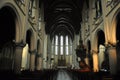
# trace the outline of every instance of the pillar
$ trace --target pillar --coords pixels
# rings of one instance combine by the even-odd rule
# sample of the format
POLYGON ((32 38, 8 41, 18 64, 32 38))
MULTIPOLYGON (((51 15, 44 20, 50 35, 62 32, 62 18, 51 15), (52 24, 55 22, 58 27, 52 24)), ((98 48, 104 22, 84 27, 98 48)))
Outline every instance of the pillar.
POLYGON ((37 60, 38 64, 37 66, 37 70, 41 70, 42 68, 42 54, 40 54, 42 53, 38 54, 37 60))
POLYGON ((116 71, 117 67, 116 64, 117 66, 117 60, 116 51, 116 47, 114 46, 109 46, 107 49, 108 54, 109 58, 109 62, 110 72, 112 74, 116 74, 116 73, 117 69, 116 71))
POLYGON ((86 57, 84 59, 85 63, 89 66, 91 66, 89 64, 89 60, 88 55, 89 57, 88 49, 86 52, 86 57))
POLYGON ((72 66, 72 60, 73 62, 72 58, 72 54, 70 54, 70 63, 72 66))
POLYGON ((54 56, 55 55, 51 54, 51 67, 53 70, 54 62, 54 56))
POLYGON ((20 74, 21 73, 21 69, 22 57, 23 47, 26 45, 22 43, 15 43, 15 51, 14 64, 14 71, 16 74, 20 74))
POLYGON ((98 72, 99 71, 98 64, 98 55, 97 51, 93 51, 92 54, 93 52, 93 70, 94 72, 98 72))
POLYGON ((102 45, 100 45, 99 48, 98 59, 99 57, 99 69, 103 68, 102 67, 103 60, 104 62, 105 60, 105 47, 102 45))
POLYGON ((34 51, 30 51, 30 71, 34 71, 35 69, 35 62, 36 50, 32 50, 34 51))
POLYGON ((87 57, 84 59, 86 64, 89 66, 89 58, 87 57))

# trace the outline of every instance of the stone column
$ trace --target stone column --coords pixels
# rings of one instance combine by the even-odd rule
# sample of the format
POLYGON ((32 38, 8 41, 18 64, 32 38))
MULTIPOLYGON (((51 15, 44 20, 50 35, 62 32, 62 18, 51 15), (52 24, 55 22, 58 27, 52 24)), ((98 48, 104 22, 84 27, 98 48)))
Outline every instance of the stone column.
POLYGON ((89 66, 89 61, 88 54, 89 54, 87 49, 86 54, 86 58, 85 56, 84 60, 89 67, 90 65, 89 66))
POLYGON ((23 47, 26 45, 22 43, 15 43, 15 51, 14 64, 14 71, 16 74, 20 74, 21 73, 21 69, 22 57, 23 47))
POLYGON ((89 66, 89 58, 87 57, 84 59, 87 65, 89 66))
POLYGON ((30 71, 34 71, 35 69, 35 62, 36 50, 32 50, 34 51, 30 51, 30 71))
POLYGON ((109 58, 109 62, 110 72, 112 74, 116 74, 116 73, 117 65, 116 67, 117 63, 117 59, 116 52, 116 47, 114 46, 109 46, 107 49, 108 54, 109 58))
POLYGON ((104 62, 105 60, 105 47, 102 45, 100 45, 99 48, 98 59, 99 57, 99 69, 103 68, 102 67, 103 60, 104 62))
POLYGON ((38 54, 37 60, 38 64, 37 65, 37 70, 41 70, 42 68, 42 54, 40 54, 42 53, 38 54))
POLYGON ((51 67, 53 70, 54 60, 54 56, 55 55, 51 54, 51 67))
POLYGON ((94 72, 98 72, 99 71, 98 64, 98 55, 97 51, 92 51, 93 57, 93 70, 94 72))

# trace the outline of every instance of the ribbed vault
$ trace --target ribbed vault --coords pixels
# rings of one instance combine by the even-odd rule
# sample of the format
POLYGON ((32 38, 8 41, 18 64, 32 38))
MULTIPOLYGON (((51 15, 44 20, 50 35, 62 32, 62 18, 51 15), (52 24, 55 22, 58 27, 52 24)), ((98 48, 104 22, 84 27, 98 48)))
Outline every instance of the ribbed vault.
POLYGON ((70 39, 74 39, 74 35, 79 33, 80 27, 80 23, 82 20, 81 16, 81 12, 83 4, 83 0, 44 0, 44 15, 45 13, 44 18, 46 23, 45 28, 47 34, 50 34, 51 38, 55 35, 57 34, 61 34, 68 35, 72 38, 70 39))

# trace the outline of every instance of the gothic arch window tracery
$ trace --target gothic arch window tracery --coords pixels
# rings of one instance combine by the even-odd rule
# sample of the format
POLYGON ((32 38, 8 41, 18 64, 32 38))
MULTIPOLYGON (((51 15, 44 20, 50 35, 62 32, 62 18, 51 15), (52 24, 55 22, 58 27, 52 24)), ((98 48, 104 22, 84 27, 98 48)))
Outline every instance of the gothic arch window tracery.
POLYGON ((102 11, 101 0, 96 0, 95 2, 96 14, 96 18, 98 18, 102 15, 102 11))
POLYGON ((29 7, 28 8, 29 10, 28 11, 29 19, 28 19, 32 26, 37 24, 36 15, 37 11, 36 13, 37 9, 37 0, 30 0, 29 3, 29 7))
POLYGON ((72 54, 72 42, 71 38, 67 35, 62 35, 58 36, 60 35, 55 35, 55 37, 53 37, 52 42, 52 49, 51 53, 56 55, 60 54, 61 55, 68 55, 72 54))

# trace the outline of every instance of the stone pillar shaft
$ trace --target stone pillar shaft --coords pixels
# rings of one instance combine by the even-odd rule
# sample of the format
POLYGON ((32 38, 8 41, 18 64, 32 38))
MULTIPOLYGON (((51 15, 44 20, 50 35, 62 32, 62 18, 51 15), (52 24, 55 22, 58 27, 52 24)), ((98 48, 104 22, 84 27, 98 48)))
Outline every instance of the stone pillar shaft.
POLYGON ((37 66, 37 70, 41 70, 42 68, 42 54, 38 54, 37 61, 38 62, 37 66))
POLYGON ((112 74, 116 74, 116 72, 117 66, 116 68, 117 60, 116 51, 116 47, 110 46, 109 48, 108 46, 107 53, 108 51, 109 60, 110 72, 112 74))
POLYGON ((36 55, 36 50, 32 50, 34 51, 30 51, 30 71, 34 71, 35 69, 35 55, 36 57, 35 53, 36 55))
POLYGON ((84 59, 87 65, 89 66, 89 58, 87 57, 84 59))
POLYGON ((93 70, 94 72, 98 72, 99 71, 98 64, 98 53, 95 51, 93 51, 93 70))
POLYGON ((14 71, 16 74, 20 74, 21 73, 21 69, 22 57, 22 53, 24 45, 25 44, 20 44, 22 43, 18 44, 16 42, 15 47, 15 51, 14 64, 14 71))

